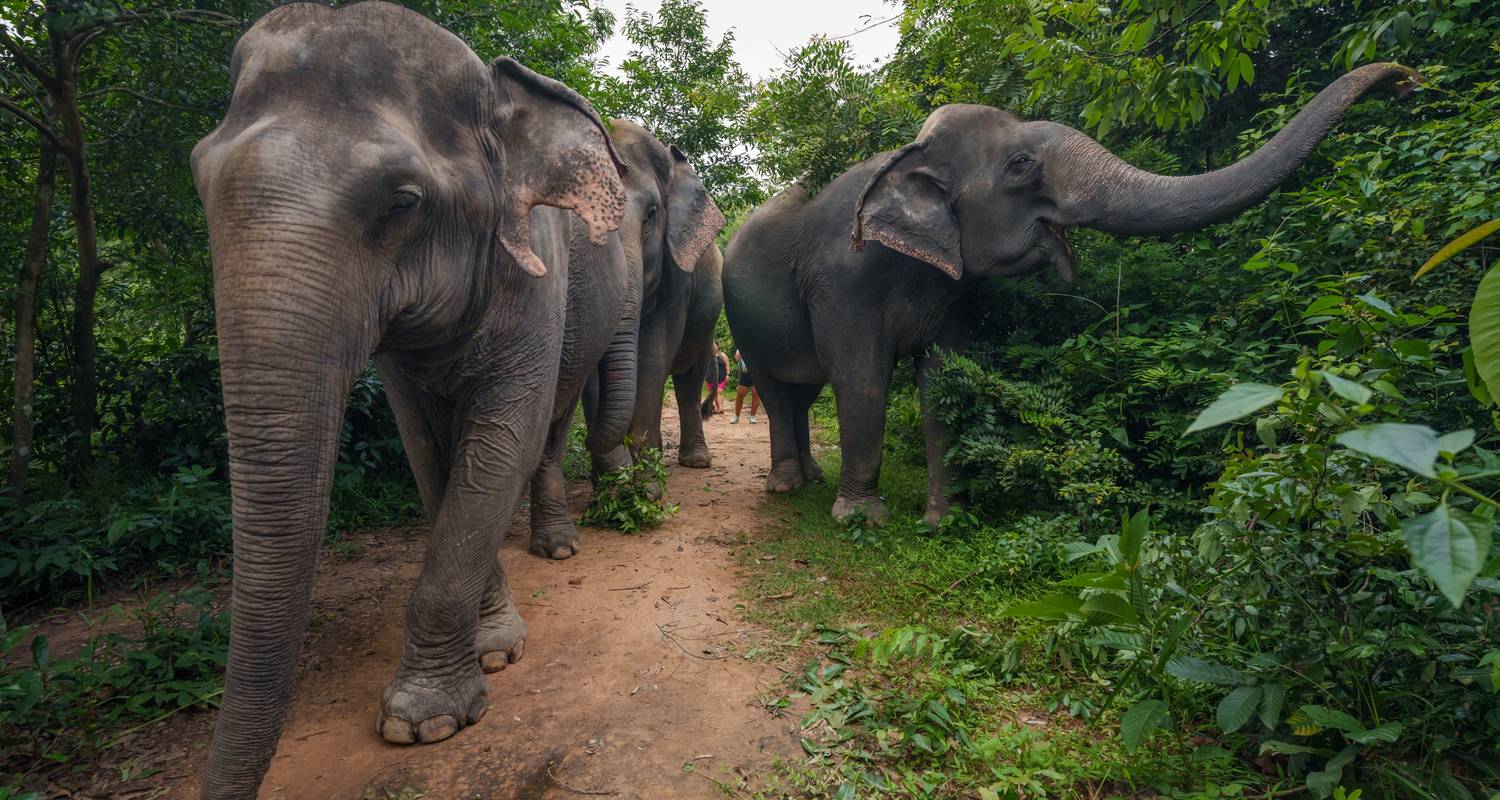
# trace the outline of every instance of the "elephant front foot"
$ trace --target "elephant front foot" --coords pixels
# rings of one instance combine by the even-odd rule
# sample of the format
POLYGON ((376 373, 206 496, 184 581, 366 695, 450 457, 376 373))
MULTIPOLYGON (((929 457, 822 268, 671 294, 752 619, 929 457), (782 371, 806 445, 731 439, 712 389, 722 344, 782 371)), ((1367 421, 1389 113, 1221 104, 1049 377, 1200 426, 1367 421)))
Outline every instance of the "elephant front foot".
POLYGON ((483 673, 493 673, 503 670, 509 665, 522 659, 527 632, 526 623, 514 609, 510 607, 481 617, 477 633, 475 650, 483 673))
POLYGON ((487 710, 486 683, 479 667, 471 662, 455 676, 438 677, 422 673, 408 673, 402 668, 384 691, 377 727, 378 734, 386 741, 397 744, 432 743, 448 738, 465 726, 479 721, 487 710))
POLYGON ((774 464, 767 478, 767 491, 773 493, 784 493, 794 491, 802 487, 807 482, 801 465, 795 461, 780 461, 774 464))
POLYGON ((690 445, 685 442, 679 445, 679 465, 691 468, 704 469, 711 467, 711 458, 706 442, 697 442, 690 445))
POLYGON ((557 520, 541 521, 533 519, 529 549, 531 553, 546 558, 564 560, 577 554, 581 549, 578 533, 576 527, 570 518, 566 517, 557 520))
POLYGON ((824 473, 822 468, 811 455, 806 455, 801 458, 801 469, 804 479, 809 483, 820 482, 824 480, 824 473))
POLYGON ((945 498, 940 499, 929 499, 926 511, 924 515, 924 521, 926 525, 934 530, 939 528, 942 520, 946 517, 950 509, 950 502, 945 498))
POLYGON ((889 514, 885 504, 879 497, 860 499, 851 499, 840 493, 832 508, 832 517, 842 524, 847 524, 859 519, 871 525, 882 525, 887 521, 889 514))

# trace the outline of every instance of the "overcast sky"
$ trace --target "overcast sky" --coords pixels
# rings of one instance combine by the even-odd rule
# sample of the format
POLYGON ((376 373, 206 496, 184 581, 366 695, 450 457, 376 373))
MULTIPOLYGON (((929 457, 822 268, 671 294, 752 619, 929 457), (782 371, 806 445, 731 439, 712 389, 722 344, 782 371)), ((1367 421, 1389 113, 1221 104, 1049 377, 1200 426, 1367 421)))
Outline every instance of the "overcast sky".
MULTIPOLYGON (((728 30, 734 30, 737 59, 752 79, 764 79, 782 66, 784 53, 802 44, 815 35, 846 36, 897 14, 899 8, 883 0, 704 0, 711 37, 716 41, 728 30)), ((849 38, 855 63, 864 65, 889 56, 897 42, 897 24, 892 22, 868 29, 849 38)), ((617 19, 617 33, 602 49, 612 67, 617 67, 629 53, 630 45, 622 36, 627 5, 654 13, 660 0, 598 0, 599 4, 613 12, 617 19)))

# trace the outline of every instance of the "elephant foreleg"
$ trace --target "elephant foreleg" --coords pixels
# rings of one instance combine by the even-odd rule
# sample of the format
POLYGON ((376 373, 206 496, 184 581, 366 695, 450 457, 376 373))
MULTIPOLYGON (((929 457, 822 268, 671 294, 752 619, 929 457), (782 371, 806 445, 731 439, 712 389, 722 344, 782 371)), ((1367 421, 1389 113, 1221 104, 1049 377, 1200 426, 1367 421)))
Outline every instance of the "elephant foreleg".
POLYGON ((497 554, 494 561, 488 588, 481 607, 475 650, 482 669, 486 673, 501 671, 509 664, 518 661, 523 655, 527 629, 526 624, 515 607, 503 566, 497 554))
POLYGON ((531 488, 530 522, 531 526, 530 551, 536 555, 562 560, 577 554, 580 548, 577 530, 571 518, 567 502, 566 483, 562 469, 575 403, 568 404, 568 413, 551 425, 539 467, 532 479, 531 488))
POLYGON ((678 453, 679 465, 696 468, 706 468, 711 466, 711 459, 703 429, 703 421, 699 406, 700 391, 705 382, 710 356, 706 355, 698 359, 685 371, 673 376, 673 383, 680 423, 680 431, 678 453))
MULTIPOLYGON (((767 491, 777 493, 794 491, 804 485, 808 479, 800 457, 798 409, 802 406, 798 401, 799 393, 809 389, 815 397, 821 386, 804 386, 784 383, 763 373, 756 375, 757 386, 769 421, 772 467, 767 478, 767 491)), ((807 423, 804 411, 800 424, 805 429, 807 423)))
POLYGON ((487 710, 486 685, 475 650, 480 612, 499 569, 495 556, 525 482, 534 473, 540 456, 541 430, 551 405, 538 405, 538 397, 551 397, 546 389, 557 377, 538 370, 475 402, 477 407, 468 414, 455 447, 445 491, 435 514, 423 567, 407 607, 405 642, 399 668, 384 691, 377 728, 382 738, 394 743, 434 742, 448 737, 465 725, 478 721, 487 710))
POLYGON ((886 405, 892 364, 867 366, 859 379, 835 379, 833 384, 839 412, 842 465, 839 490, 831 513, 837 520, 846 521, 860 512, 869 523, 883 523, 888 515, 884 502, 878 495, 878 486, 882 457, 886 405))
POLYGON ((929 385, 932 374, 941 363, 941 352, 935 352, 915 358, 915 368, 920 397, 928 481, 927 506, 924 518, 929 526, 936 528, 947 514, 950 504, 948 493, 950 482, 950 476, 944 457, 950 443, 948 426, 942 422, 936 411, 929 385))

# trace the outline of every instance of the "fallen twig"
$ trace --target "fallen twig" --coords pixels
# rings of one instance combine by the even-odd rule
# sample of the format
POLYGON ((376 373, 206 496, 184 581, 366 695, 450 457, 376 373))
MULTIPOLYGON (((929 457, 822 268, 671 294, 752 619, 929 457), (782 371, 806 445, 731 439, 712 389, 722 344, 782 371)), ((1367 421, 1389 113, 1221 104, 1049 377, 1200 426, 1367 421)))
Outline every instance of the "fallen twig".
POLYGON ((795 592, 786 592, 780 594, 765 596, 760 599, 764 601, 789 599, 795 596, 795 592))
POLYGON ((728 654, 723 654, 716 656, 709 656, 697 654, 692 652, 688 649, 679 641, 680 637, 660 624, 657 625, 659 632, 676 646, 685 654, 696 659, 708 661, 717 661, 729 658, 728 654))
POLYGON ((639 590, 647 587, 654 581, 647 581, 647 582, 636 586, 620 587, 608 589, 610 591, 620 591, 639 590))
POLYGON ((554 763, 549 763, 546 770, 549 777, 560 786, 575 793, 585 795, 605 796, 618 794, 616 790, 591 790, 575 787, 565 782, 556 775, 553 770, 558 766, 554 763))

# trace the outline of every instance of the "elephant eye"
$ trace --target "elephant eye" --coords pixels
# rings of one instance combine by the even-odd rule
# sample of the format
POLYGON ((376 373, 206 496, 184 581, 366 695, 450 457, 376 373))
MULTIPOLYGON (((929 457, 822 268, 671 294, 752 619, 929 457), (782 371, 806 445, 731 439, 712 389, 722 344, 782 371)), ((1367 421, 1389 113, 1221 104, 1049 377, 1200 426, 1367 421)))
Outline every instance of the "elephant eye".
POLYGON ((1030 154, 1024 153, 1019 153, 1012 157, 1009 165, 1011 170, 1019 172, 1028 168, 1035 162, 1030 154))
POLYGON ((652 204, 646 211, 643 218, 645 222, 650 223, 655 220, 658 212, 658 206, 652 204))
POLYGON ((415 208, 423 199, 423 192, 420 187, 413 185, 405 185, 398 188, 392 193, 388 207, 387 214, 397 214, 415 208))

